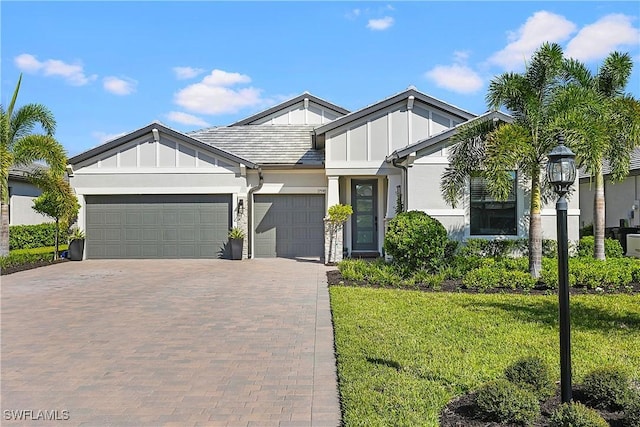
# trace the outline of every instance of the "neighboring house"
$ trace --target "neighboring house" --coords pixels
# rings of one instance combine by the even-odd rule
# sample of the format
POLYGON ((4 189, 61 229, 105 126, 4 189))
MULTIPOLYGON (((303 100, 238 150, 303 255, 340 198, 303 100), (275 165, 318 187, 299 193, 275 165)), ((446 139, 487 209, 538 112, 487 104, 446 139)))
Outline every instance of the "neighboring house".
POLYGON ((30 225, 51 222, 51 219, 37 212, 33 208, 33 201, 41 194, 41 190, 29 181, 29 175, 35 170, 44 166, 33 164, 26 166, 15 166, 10 169, 8 180, 9 208, 9 225, 30 225))
MULTIPOLYGON (((485 196, 483 182, 471 181, 471 204, 467 196, 455 210, 446 205, 440 194, 440 178, 447 164, 447 146, 458 125, 470 120, 510 120, 509 116, 496 112, 478 116, 411 88, 359 110, 352 112, 307 93, 228 126, 205 129, 185 134, 154 123, 71 158, 71 183, 77 193, 81 207, 78 224, 86 231, 86 257, 91 258, 195 258, 225 256, 227 232, 233 225, 247 230, 247 243, 244 250, 247 257, 325 257, 328 239, 323 220, 329 207, 337 203, 350 203, 355 211, 344 230, 344 249, 348 255, 381 255, 386 221, 395 216, 396 200, 400 197, 408 210, 420 209, 439 219, 454 238, 483 237, 526 237, 527 186, 518 185, 508 202, 496 202, 485 196)), ((545 238, 555 238, 555 211, 552 206, 543 211, 545 238)), ((577 240, 579 215, 576 199, 569 208, 570 237, 577 240)))
MULTIPOLYGON (((627 227, 635 227, 640 226, 640 148, 636 148, 631 155, 630 170, 628 176, 621 182, 612 182, 609 177, 610 169, 606 161, 603 166, 603 172, 605 176, 605 228, 611 228, 620 227, 622 221, 626 221, 627 227)), ((593 224, 594 192, 594 182, 589 175, 581 171, 580 176, 580 223, 582 228, 593 224)))

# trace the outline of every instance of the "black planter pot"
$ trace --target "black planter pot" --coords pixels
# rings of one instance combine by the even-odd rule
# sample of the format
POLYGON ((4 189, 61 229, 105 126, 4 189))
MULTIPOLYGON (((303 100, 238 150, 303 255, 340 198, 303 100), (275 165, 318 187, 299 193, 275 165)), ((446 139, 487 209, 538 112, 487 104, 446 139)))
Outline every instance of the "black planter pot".
POLYGON ((81 261, 83 258, 84 247, 85 241, 84 239, 77 239, 71 241, 68 248, 69 259, 73 261, 81 261))
POLYGON ((229 243, 231 250, 231 259, 234 260, 242 260, 243 244, 244 239, 231 239, 233 238, 229 239, 229 243))

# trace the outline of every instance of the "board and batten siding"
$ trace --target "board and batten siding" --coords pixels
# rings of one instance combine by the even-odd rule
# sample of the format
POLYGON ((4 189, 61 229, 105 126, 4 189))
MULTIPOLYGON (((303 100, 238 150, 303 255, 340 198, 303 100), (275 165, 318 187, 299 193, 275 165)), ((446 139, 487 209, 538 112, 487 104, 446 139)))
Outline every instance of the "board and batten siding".
POLYGON ((77 165, 76 169, 90 171, 98 169, 121 170, 128 170, 135 169, 139 171, 148 168, 208 169, 222 168, 231 172, 238 167, 226 161, 203 151, 189 144, 183 143, 163 135, 158 142, 154 141, 151 135, 147 135, 108 151, 95 158, 90 159, 77 165))
POLYGON ((412 109, 408 109, 405 102, 395 104, 382 111, 336 129, 327 133, 327 168, 343 168, 346 162, 371 162, 380 165, 390 153, 423 139, 435 135, 460 123, 460 119, 454 116, 431 107, 417 100, 412 109))
POLYGON ((341 116, 337 113, 327 108, 310 101, 307 102, 307 106, 305 109, 305 102, 302 101, 287 108, 278 111, 254 121, 250 124, 257 125, 303 125, 307 124, 314 125, 319 125, 328 123, 341 116))

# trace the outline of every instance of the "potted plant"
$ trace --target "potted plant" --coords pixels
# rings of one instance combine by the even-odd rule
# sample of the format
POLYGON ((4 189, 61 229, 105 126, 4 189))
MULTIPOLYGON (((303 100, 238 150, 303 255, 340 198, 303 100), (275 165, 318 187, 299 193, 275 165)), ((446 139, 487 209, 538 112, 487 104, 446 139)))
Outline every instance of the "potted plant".
POLYGON ((69 241, 68 254, 70 260, 75 261, 80 261, 83 259, 83 255, 85 242, 85 236, 84 232, 77 227, 74 227, 69 237, 69 241))
POLYGON ((230 231, 228 236, 229 240, 229 244, 231 249, 231 259, 236 260, 242 260, 243 245, 245 234, 244 230, 238 227, 233 227, 230 231))

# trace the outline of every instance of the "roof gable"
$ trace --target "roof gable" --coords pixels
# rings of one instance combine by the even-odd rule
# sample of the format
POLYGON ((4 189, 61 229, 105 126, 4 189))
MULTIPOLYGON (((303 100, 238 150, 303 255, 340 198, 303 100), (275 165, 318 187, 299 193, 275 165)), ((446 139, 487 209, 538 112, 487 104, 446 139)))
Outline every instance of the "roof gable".
POLYGON ((138 129, 123 136, 86 151, 73 157, 68 160, 69 164, 74 165, 91 159, 96 158, 102 154, 115 149, 143 136, 150 134, 154 134, 154 139, 156 139, 155 132, 162 133, 167 135, 177 140, 194 146, 209 153, 220 157, 235 164, 243 164, 251 168, 258 167, 254 163, 248 160, 224 150, 210 145, 177 131, 167 127, 158 122, 154 122, 144 127, 138 129))
POLYGON ((430 106, 455 116, 463 120, 468 120, 476 116, 474 114, 442 101, 425 94, 410 86, 409 89, 368 106, 348 114, 325 125, 316 128, 316 135, 320 135, 344 125, 348 124, 369 115, 374 114, 381 110, 400 102, 412 102, 419 100, 430 106))
POLYGON ((302 94, 256 114, 229 125, 233 126, 271 124, 290 124, 305 125, 310 124, 321 125, 349 113, 349 111, 341 107, 306 92, 302 94))
POLYGON ((436 135, 426 138, 399 150, 394 151, 386 160, 389 161, 406 157, 416 152, 433 146, 454 136, 459 131, 460 127, 476 122, 481 122, 489 120, 497 120, 509 123, 513 122, 513 118, 509 115, 499 111, 490 111, 481 115, 459 124, 436 135))

